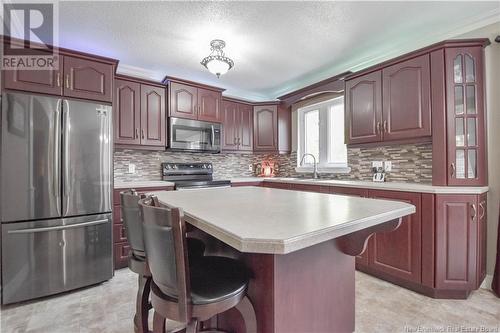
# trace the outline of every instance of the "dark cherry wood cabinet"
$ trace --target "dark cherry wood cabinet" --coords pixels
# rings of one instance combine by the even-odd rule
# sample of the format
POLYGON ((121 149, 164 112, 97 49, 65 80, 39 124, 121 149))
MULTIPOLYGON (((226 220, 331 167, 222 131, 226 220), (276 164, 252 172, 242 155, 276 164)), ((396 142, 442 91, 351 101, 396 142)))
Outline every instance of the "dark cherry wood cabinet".
POLYGON ((479 195, 478 212, 479 216, 478 219, 478 229, 477 233, 478 237, 477 258, 477 281, 476 288, 479 288, 486 276, 487 252, 487 193, 479 195))
POLYGON ((383 107, 383 119, 382 128, 384 141, 407 139, 431 136, 430 73, 430 62, 428 53, 418 57, 407 60, 385 68, 382 71, 382 77, 383 83, 382 87, 383 95, 382 101, 383 107))
POLYGON ((2 72, 4 77, 4 85, 5 89, 9 89, 40 93, 56 95, 62 95, 63 90, 62 81, 62 70, 6 70, 2 72))
POLYGON ((189 119, 197 119, 198 115, 198 89, 192 86, 178 83, 174 82, 170 82, 168 87, 169 93, 169 116, 182 118, 189 119))
POLYGON ((251 105, 243 103, 240 103, 228 100, 224 100, 222 103, 223 141, 222 149, 225 151, 253 151, 253 109, 251 105))
POLYGON ((234 151, 238 150, 238 145, 237 140, 239 133, 239 115, 238 110, 237 103, 230 101, 225 101, 225 99, 222 103, 222 121, 223 125, 222 132, 222 150, 227 151, 234 151))
POLYGON ((446 85, 447 125, 447 136, 448 181, 448 185, 487 185, 486 122, 484 108, 484 82, 483 47, 445 48, 446 85))
POLYGON ((2 71, 4 88, 31 92, 98 101, 112 103, 114 73, 117 61, 115 60, 69 51, 71 50, 61 50, 59 57, 59 68, 52 70, 10 70, 2 71))
POLYGON ((114 143, 116 147, 148 148, 152 148, 164 149, 166 145, 166 134, 165 87, 160 84, 125 76, 117 76, 115 82, 114 105, 114 143))
MULTIPOLYGON (((126 187, 121 189, 114 189, 113 194, 113 240, 114 262, 114 269, 120 269, 128 266, 128 256, 130 251, 130 247, 127 241, 126 230, 125 226, 123 223, 121 215, 121 209, 120 192, 128 190, 126 187)), ((166 186, 164 187, 136 188, 136 190, 141 194, 156 191, 167 190, 173 190, 174 188, 170 186, 166 186)))
POLYGON ((166 126, 165 103, 165 91, 164 87, 141 84, 141 145, 165 147, 166 145, 166 126))
POLYGON ((376 71, 345 82, 345 128, 346 144, 352 144, 378 142, 382 140, 382 76, 381 71, 376 71))
POLYGON ((112 102, 112 89, 114 74, 113 67, 108 64, 80 58, 68 56, 64 56, 63 62, 64 82, 64 96, 93 100, 108 102, 112 102))
POLYGON ((199 105, 198 114, 198 120, 213 122, 220 122, 221 120, 220 106, 221 96, 220 92, 215 91, 206 89, 198 88, 197 94, 198 96, 198 107, 199 105))
POLYGON ((169 107, 168 115, 174 117, 213 122, 222 122, 221 102, 222 94, 221 96, 222 89, 207 86, 199 85, 193 82, 186 82, 165 78, 164 83, 168 83, 169 107))
POLYGON ((277 115, 278 123, 278 153, 290 153, 292 148, 292 144, 291 125, 292 121, 291 112, 291 108, 281 104, 278 107, 278 117, 277 115))
POLYGON ((436 224, 436 261, 435 284, 436 288, 469 291, 477 288, 477 271, 478 237, 479 209, 476 195, 437 195, 436 202, 437 209, 436 224))
POLYGON ((369 190, 369 196, 373 198, 400 201, 406 202, 412 204, 416 207, 416 213, 403 217, 401 225, 394 231, 386 233, 378 233, 372 236, 369 257, 369 264, 372 269, 380 271, 393 276, 417 283, 421 283, 421 193, 391 191, 369 190))
POLYGON ((140 145, 141 141, 140 135, 141 125, 141 105, 140 101, 141 87, 140 83, 127 80, 117 79, 115 81, 115 89, 113 106, 114 116, 114 144, 123 144, 140 145))
POLYGON ((274 151, 278 151, 278 134, 277 119, 278 114, 277 105, 259 105, 254 107, 253 114, 253 123, 254 151, 259 152, 274 151))

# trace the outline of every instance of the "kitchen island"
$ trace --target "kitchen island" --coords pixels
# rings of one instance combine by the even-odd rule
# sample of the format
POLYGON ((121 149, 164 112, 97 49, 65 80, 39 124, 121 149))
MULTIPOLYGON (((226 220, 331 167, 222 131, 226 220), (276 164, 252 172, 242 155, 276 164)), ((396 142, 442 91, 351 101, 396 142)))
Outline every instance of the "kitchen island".
MULTIPOLYGON (((248 295, 255 309, 258 333, 295 332, 354 332, 354 277, 355 265, 354 256, 362 252, 368 238, 375 232, 391 231, 398 227, 401 217, 414 213, 415 206, 405 203, 392 201, 254 187, 233 188, 156 193, 160 202, 167 206, 183 208, 185 221, 209 235, 237 250, 253 273, 249 286, 248 295)), ((242 316, 235 309, 218 316, 218 327, 237 332, 247 332, 242 316)))

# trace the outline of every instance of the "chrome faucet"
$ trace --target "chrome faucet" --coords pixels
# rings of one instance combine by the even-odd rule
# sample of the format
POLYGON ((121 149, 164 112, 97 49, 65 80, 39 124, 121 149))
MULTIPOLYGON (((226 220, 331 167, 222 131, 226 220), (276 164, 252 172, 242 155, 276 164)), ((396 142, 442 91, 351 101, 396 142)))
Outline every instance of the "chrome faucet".
POLYGON ((302 166, 305 158, 307 156, 311 156, 313 158, 314 164, 313 175, 313 179, 319 179, 319 176, 317 170, 317 164, 316 159, 314 155, 309 153, 305 153, 307 154, 303 154, 303 155, 300 162, 300 166, 302 166))

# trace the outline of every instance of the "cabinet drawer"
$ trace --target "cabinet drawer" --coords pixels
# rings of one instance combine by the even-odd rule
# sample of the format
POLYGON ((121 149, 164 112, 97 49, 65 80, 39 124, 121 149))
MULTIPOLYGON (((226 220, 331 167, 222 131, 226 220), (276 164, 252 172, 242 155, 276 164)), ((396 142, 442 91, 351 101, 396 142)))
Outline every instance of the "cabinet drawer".
POLYGON ((118 243, 114 244, 114 265, 115 269, 118 269, 123 268, 128 266, 128 257, 130 250, 130 246, 125 242, 121 243, 118 243))
POLYGON ((291 184, 291 188, 292 190, 303 191, 312 192, 325 193, 329 193, 329 188, 328 186, 324 186, 307 184, 291 184))
POLYGON ((121 215, 121 206, 114 206, 113 209, 113 224, 122 224, 121 215))
POLYGON ((113 243, 118 243, 125 242, 127 241, 126 230, 124 224, 119 223, 121 224, 114 224, 113 227, 113 243))

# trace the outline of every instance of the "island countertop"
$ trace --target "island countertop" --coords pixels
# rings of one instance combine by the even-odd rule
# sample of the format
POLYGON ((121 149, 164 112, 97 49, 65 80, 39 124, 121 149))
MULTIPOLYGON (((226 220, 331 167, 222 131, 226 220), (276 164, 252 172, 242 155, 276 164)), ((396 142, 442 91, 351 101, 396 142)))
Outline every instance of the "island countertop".
POLYGON ((415 212, 415 206, 403 202, 327 194, 254 187, 235 187, 237 188, 208 189, 185 191, 161 191, 155 193, 162 204, 172 207, 179 207, 183 209, 186 222, 191 224, 241 252, 275 254, 286 254, 298 250, 357 231, 411 214, 415 212))

